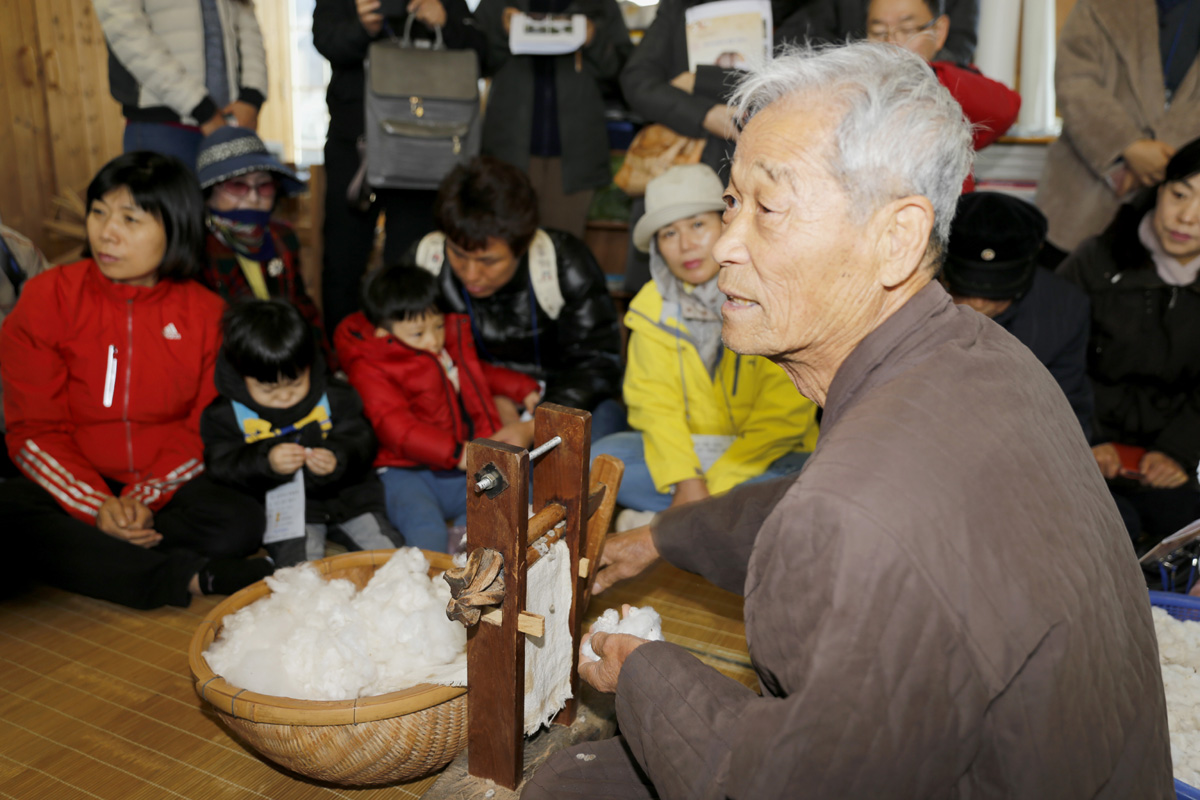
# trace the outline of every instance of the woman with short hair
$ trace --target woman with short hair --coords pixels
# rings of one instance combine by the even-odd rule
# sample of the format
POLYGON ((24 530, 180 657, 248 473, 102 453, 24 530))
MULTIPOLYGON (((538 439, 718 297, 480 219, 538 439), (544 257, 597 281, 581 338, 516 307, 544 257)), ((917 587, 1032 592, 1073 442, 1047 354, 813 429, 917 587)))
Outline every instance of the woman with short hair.
POLYGON ((1122 513, 1133 540, 1147 547, 1200 516, 1200 498, 1194 478, 1200 457, 1200 255, 1200 142, 1199 138, 1181 148, 1165 166, 1165 179, 1123 207, 1104 233, 1085 241, 1057 270, 1087 293, 1092 307, 1088 370, 1095 396, 1093 452, 1122 513))
POLYGON ((29 576, 68 590, 138 608, 189 604, 191 594, 231 593, 271 572, 266 559, 243 560, 260 547, 264 523, 262 505, 206 479, 198 427, 200 414, 216 394, 212 373, 219 346, 222 300, 191 279, 201 263, 204 234, 200 188, 188 168, 174 158, 140 151, 119 156, 100 170, 87 190, 87 243, 84 260, 52 269, 28 281, 0 333, 0 377, 3 381, 8 450, 24 476, 0 483, 0 515, 4 520, 29 576))

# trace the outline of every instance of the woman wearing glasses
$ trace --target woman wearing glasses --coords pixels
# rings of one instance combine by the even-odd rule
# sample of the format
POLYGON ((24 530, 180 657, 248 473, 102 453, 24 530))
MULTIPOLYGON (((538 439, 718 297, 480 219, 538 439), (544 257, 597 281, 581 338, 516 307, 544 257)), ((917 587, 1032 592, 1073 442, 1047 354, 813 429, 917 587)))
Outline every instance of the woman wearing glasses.
POLYGON ((207 226, 206 255, 199 280, 229 302, 250 298, 282 298, 294 304, 318 332, 327 358, 330 353, 318 310, 306 290, 300 268, 300 243, 289 224, 270 218, 278 197, 297 195, 306 188, 292 170, 284 166, 269 152, 258 136, 245 128, 229 127, 217 130, 202 142, 196 165, 196 173, 205 197, 207 226))

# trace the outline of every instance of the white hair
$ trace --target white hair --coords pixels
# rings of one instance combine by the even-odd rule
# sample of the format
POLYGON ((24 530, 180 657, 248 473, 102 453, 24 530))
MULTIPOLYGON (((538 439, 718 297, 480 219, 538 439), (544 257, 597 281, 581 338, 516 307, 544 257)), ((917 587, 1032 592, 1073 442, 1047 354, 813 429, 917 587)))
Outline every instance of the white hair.
POLYGON ((895 45, 862 42, 828 47, 793 46, 784 49, 758 69, 752 70, 738 83, 731 102, 744 122, 775 101, 807 96, 844 109, 844 115, 834 132, 829 170, 848 197, 861 220, 896 198, 920 194, 931 202, 935 215, 930 245, 935 263, 945 248, 961 188, 972 167, 974 155, 971 127, 959 106, 921 57, 895 45))

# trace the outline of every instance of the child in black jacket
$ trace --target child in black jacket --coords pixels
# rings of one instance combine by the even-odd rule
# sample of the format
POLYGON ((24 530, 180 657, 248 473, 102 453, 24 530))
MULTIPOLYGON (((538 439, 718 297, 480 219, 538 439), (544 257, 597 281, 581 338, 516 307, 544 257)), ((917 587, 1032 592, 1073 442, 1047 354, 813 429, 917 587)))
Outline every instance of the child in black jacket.
POLYGON ((263 500, 267 507, 266 548, 278 568, 324 557, 326 536, 353 549, 386 549, 404 545, 403 536, 387 521, 382 484, 371 467, 377 443, 358 396, 350 386, 326 375, 324 361, 307 322, 295 307, 282 300, 255 300, 230 306, 224 317, 224 341, 214 375, 220 396, 204 411, 200 424, 207 469, 212 477, 263 500))

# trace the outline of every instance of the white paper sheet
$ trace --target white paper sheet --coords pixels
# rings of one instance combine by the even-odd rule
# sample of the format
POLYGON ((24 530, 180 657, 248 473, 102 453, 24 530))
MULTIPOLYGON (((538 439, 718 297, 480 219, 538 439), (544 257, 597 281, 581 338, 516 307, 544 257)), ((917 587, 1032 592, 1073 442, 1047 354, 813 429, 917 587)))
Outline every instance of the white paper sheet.
POLYGON ((265 499, 266 513, 266 530, 264 536, 264 544, 268 544, 305 537, 305 495, 303 475, 303 469, 298 469, 292 480, 266 493, 265 499))

